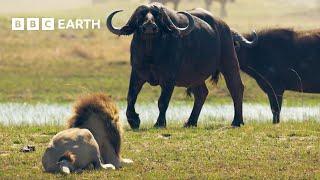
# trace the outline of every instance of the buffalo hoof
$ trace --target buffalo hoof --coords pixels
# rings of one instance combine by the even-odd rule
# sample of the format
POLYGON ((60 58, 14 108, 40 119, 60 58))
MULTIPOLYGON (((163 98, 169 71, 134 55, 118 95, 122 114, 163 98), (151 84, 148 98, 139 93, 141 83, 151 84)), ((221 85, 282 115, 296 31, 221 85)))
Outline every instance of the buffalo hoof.
POLYGON ((279 124, 280 122, 280 120, 273 120, 273 124, 279 124))
POLYGON ((159 123, 157 122, 154 126, 154 128, 166 128, 166 124, 164 123, 159 123))
POLYGON ((166 128, 166 119, 164 118, 160 118, 160 116, 157 120, 157 121, 154 126, 154 128, 166 128))
POLYGON ((243 121, 236 121, 234 120, 231 125, 233 127, 242 127, 240 126, 245 124, 244 123, 243 121))
POLYGON ((155 128, 161 129, 166 128, 166 125, 163 125, 155 124, 154 127, 155 128))
POLYGON ((128 122, 131 128, 134 129, 139 129, 140 123, 140 119, 139 118, 135 119, 137 118, 133 119, 134 118, 128 118, 128 122))
POLYGON ((184 123, 184 127, 186 128, 197 127, 197 123, 196 122, 192 122, 188 121, 184 123))

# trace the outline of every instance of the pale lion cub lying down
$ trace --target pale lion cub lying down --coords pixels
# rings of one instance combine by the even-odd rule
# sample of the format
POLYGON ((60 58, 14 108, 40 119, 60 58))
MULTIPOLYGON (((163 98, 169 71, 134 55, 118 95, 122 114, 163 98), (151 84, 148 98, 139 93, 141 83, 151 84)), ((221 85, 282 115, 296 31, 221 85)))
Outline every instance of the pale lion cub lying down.
POLYGON ((68 173, 85 169, 88 165, 93 164, 94 168, 109 168, 113 169, 121 167, 123 163, 132 163, 132 160, 128 159, 122 159, 120 155, 120 151, 122 136, 122 129, 119 117, 119 110, 111 98, 101 94, 94 94, 80 98, 74 106, 74 113, 68 121, 68 125, 69 129, 62 131, 54 136, 43 156, 42 161, 45 171, 50 172, 61 172, 68 173))

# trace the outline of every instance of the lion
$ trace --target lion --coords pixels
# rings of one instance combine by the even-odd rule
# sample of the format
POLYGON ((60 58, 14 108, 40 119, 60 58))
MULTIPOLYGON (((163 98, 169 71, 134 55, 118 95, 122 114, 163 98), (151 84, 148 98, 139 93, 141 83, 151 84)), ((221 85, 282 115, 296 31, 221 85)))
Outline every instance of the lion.
POLYGON ((79 172, 88 167, 92 164, 95 169, 101 169, 99 168, 108 169, 108 168, 115 169, 115 167, 111 164, 104 164, 101 162, 100 153, 99 147, 94 137, 90 131, 86 129, 75 128, 71 128, 60 132, 54 136, 50 142, 48 147, 45 152, 42 159, 42 163, 46 172, 50 172, 54 173, 61 172, 65 174, 70 174, 70 172, 79 172))
POLYGON ((67 173, 80 171, 87 168, 91 163, 96 170, 102 168, 106 169, 109 168, 113 169, 122 167, 123 164, 133 163, 133 161, 129 159, 125 159, 121 158, 120 153, 123 130, 119 118, 119 110, 118 108, 111 98, 101 93, 96 93, 79 98, 73 107, 74 111, 71 117, 68 119, 67 124, 68 129, 60 132, 54 136, 44 154, 42 160, 45 171, 50 172, 60 172, 67 173))
POLYGON ((129 159, 125 159, 121 158, 120 154, 123 131, 121 123, 119 117, 119 110, 117 106, 110 97, 105 95, 102 93, 98 93, 86 96, 79 99, 74 106, 74 113, 68 121, 68 128, 83 128, 87 129, 92 133, 96 140, 99 146, 101 156, 103 163, 108 164, 114 165, 117 169, 121 167, 125 164, 129 164, 133 162, 133 161, 129 159))

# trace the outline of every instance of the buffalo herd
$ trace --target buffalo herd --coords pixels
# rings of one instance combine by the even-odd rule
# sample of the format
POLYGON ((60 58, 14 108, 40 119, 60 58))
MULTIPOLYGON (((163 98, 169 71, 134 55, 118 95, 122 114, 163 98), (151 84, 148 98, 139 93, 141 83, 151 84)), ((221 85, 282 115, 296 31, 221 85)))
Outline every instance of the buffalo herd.
POLYGON ((217 83, 220 73, 225 77, 226 84, 234 103, 234 118, 231 126, 239 127, 244 124, 242 112, 243 96, 244 87, 240 75, 241 70, 256 80, 261 89, 268 95, 273 116, 273 123, 279 123, 283 94, 287 90, 310 93, 320 93, 320 85, 319 81, 320 71, 316 69, 320 64, 320 30, 306 31, 295 31, 291 29, 269 29, 242 35, 229 27, 226 23, 215 17, 209 12, 200 8, 182 12, 177 12, 166 7, 159 3, 151 3, 147 5, 142 5, 137 8, 124 26, 119 28, 112 25, 112 18, 122 10, 115 11, 108 16, 106 24, 110 32, 119 36, 124 35, 133 35, 131 43, 131 74, 127 100, 127 108, 126 115, 131 128, 136 129, 140 127, 140 119, 135 109, 135 105, 139 92, 145 83, 161 87, 161 94, 158 101, 159 115, 155 127, 166 127, 166 112, 174 87, 186 87, 187 91, 194 95, 194 104, 191 114, 185 123, 185 127, 197 126, 198 117, 208 94, 208 90, 205 82, 208 78, 217 83))

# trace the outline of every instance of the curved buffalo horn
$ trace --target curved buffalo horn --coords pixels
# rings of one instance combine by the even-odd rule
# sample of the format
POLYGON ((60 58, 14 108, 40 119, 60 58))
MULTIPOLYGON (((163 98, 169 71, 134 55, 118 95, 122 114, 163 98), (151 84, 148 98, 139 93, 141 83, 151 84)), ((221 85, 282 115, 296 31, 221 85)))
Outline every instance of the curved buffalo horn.
POLYGON ((195 25, 194 19, 193 19, 192 15, 188 14, 190 13, 184 12, 179 12, 177 13, 185 15, 188 19, 189 22, 187 27, 183 28, 180 28, 175 25, 170 18, 166 13, 164 13, 166 17, 168 23, 170 27, 176 31, 177 31, 180 36, 185 36, 189 34, 194 29, 195 25))
POLYGON ((232 30, 232 32, 233 40, 239 42, 241 46, 247 47, 249 48, 253 47, 258 43, 258 39, 259 39, 257 34, 254 30, 252 33, 253 37, 253 40, 251 41, 248 40, 243 36, 239 33, 235 31, 232 30))
POLYGON ((188 18, 189 23, 187 27, 183 28, 180 28, 176 27, 176 28, 180 33, 183 36, 185 36, 189 34, 194 29, 195 25, 194 19, 193 19, 192 15, 188 14, 190 13, 184 12, 177 12, 184 15, 188 18))
POLYGON ((123 28, 118 28, 113 26, 112 24, 112 20, 115 14, 116 14, 123 11, 124 10, 119 10, 112 12, 108 17, 106 22, 107 28, 108 28, 110 32, 113 32, 111 33, 121 36, 119 35, 124 35, 124 34, 121 29, 123 28))

